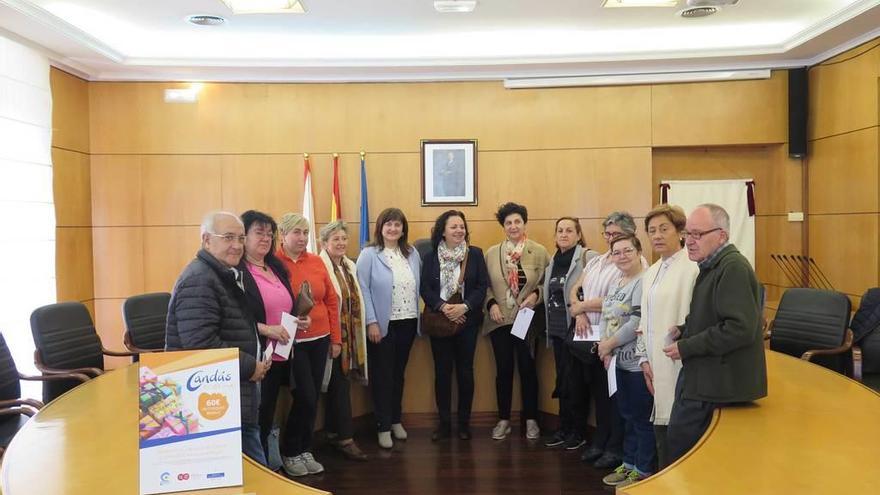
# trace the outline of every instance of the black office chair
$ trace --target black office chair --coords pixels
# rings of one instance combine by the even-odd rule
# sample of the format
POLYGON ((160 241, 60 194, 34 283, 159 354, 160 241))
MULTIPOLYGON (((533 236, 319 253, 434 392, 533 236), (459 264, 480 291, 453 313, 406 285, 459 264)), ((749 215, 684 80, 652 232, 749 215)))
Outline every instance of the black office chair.
POLYGON ((22 374, 18 371, 4 337, 0 333, 0 457, 8 446, 14 436, 35 413, 43 407, 43 403, 33 399, 21 399, 21 391, 20 380, 56 381, 73 379, 82 382, 88 381, 89 377, 81 374, 63 374, 43 376, 31 376, 22 374))
POLYGON ((419 258, 423 259, 432 249, 431 239, 418 239, 413 242, 413 245, 419 254, 419 258))
POLYGON ((846 295, 834 291, 805 288, 792 288, 785 291, 780 302, 775 318, 768 327, 770 349, 810 361, 861 381, 861 352, 853 346, 853 334, 849 327, 851 303, 846 295))
POLYGON ((163 351, 165 346, 165 331, 169 302, 172 294, 165 292, 144 294, 131 297, 125 300, 122 307, 124 324, 126 328, 123 341, 126 348, 130 351, 136 353, 133 360, 137 361, 140 353, 163 351))
MULTIPOLYGON (((30 321, 35 347, 35 365, 44 376, 65 373, 77 373, 95 377, 101 375, 104 370, 104 355, 120 357, 131 357, 135 353, 106 350, 103 346, 87 309, 81 302, 66 302, 44 306, 36 309, 31 315, 30 321)), ((74 380, 46 382, 43 387, 43 400, 47 403, 81 383, 74 380)))

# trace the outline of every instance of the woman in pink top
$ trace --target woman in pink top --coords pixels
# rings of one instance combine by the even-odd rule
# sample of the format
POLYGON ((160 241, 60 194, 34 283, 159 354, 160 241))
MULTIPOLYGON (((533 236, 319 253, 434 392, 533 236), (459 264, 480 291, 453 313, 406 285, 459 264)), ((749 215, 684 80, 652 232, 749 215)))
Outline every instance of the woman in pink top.
MULTIPOLYGON (((277 342, 284 344, 289 342, 291 335, 280 325, 282 312, 292 312, 294 298, 289 282, 288 273, 284 266, 274 255, 275 250, 274 241, 277 236, 277 224, 271 216, 250 209, 241 216, 246 231, 245 253, 238 268, 242 274, 242 284, 248 300, 248 308, 256 321, 262 349, 277 342)), ((272 426, 279 388, 282 384, 289 383, 290 368, 287 357, 273 355, 273 363, 261 383, 261 402, 259 410, 259 418, 261 441, 268 458, 267 441, 272 426)), ((281 466, 269 466, 276 469, 281 466)))

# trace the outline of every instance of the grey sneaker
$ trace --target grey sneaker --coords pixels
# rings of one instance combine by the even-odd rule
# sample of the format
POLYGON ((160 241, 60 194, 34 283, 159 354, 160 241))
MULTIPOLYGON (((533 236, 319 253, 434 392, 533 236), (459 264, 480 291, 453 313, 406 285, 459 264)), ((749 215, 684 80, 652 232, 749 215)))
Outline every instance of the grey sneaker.
POLYGON ((391 425, 391 430, 395 439, 400 440, 407 440, 407 433, 402 424, 400 423, 395 423, 391 425))
POLYGON ((393 442, 391 436, 391 431, 379 431, 378 434, 378 443, 381 448, 387 449, 391 449, 393 446, 393 442))
POLYGON ((602 479, 603 483, 610 486, 616 486, 622 483, 628 479, 631 475, 631 473, 636 473, 635 470, 628 469, 625 465, 621 464, 610 474, 606 476, 602 479))
POLYGON ((502 440, 506 438, 511 432, 510 420, 500 420, 493 429, 492 432, 492 438, 495 440, 502 440))
POLYGON ((301 455, 292 457, 282 456, 282 465, 285 472, 290 476, 295 477, 299 477, 308 475, 309 471, 301 455))
POLYGON ((527 439, 532 440, 538 440, 540 437, 540 429, 536 420, 530 419, 525 423, 527 423, 526 434, 527 439))
POLYGON ((324 467, 318 462, 314 458, 313 454, 310 452, 304 452, 300 457, 302 458, 305 466, 309 474, 316 474, 320 473, 324 471, 324 467))

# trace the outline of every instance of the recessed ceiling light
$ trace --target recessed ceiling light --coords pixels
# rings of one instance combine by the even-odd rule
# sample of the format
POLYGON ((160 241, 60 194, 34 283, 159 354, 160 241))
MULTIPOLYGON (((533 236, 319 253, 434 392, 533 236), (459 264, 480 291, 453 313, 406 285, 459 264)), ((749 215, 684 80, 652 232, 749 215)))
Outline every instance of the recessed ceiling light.
POLYGON ((278 13, 285 13, 302 14, 306 12, 300 0, 220 0, 231 9, 234 14, 255 14, 278 13))
POLYGON ((675 7, 679 0, 604 0, 602 7, 608 8, 631 7, 675 7))
POLYGON ((718 12, 722 7, 706 6, 708 7, 693 7, 687 8, 683 10, 678 13, 682 18, 697 18, 706 17, 714 14, 718 12))
POLYGON ((225 23, 225 19, 223 17, 212 15, 191 15, 187 17, 187 21, 193 24, 201 26, 216 26, 221 25, 225 23))
POLYGON ((475 9, 477 2, 476 0, 434 0, 434 7, 437 12, 444 13, 464 13, 471 12, 475 9))

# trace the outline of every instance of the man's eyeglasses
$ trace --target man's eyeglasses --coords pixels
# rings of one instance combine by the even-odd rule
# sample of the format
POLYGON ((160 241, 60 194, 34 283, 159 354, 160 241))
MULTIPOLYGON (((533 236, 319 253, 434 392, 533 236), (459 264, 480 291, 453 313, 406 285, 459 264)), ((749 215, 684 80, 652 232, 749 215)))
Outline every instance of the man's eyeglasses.
POLYGON ((210 236, 215 237, 221 238, 225 241, 229 243, 237 242, 243 244, 245 243, 246 235, 238 235, 230 233, 224 234, 219 234, 209 233, 210 236))
POLYGON ((700 240, 704 236, 713 232, 723 230, 719 227, 717 227, 712 229, 704 231, 684 231, 683 234, 686 238, 692 238, 695 240, 700 240))

